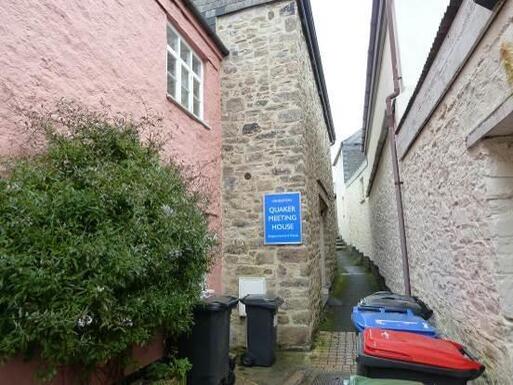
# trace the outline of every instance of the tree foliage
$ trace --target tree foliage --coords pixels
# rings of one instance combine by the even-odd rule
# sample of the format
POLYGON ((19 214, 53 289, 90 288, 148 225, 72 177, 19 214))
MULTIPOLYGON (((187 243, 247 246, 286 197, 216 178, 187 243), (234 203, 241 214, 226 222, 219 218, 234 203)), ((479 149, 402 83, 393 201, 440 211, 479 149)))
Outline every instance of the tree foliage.
POLYGON ((90 112, 76 105, 61 103, 56 110, 44 115, 32 115, 31 127, 45 134, 46 150, 33 157, 14 161, 6 177, 0 180, 0 354, 5 358, 20 353, 27 355, 37 353, 52 367, 65 364, 80 365, 88 368, 123 355, 132 345, 147 342, 159 329, 176 335, 188 329, 191 319, 191 308, 199 297, 203 278, 209 267, 209 249, 213 243, 201 205, 202 197, 189 189, 178 167, 172 163, 164 165, 159 156, 159 146, 149 133, 142 141, 140 132, 155 125, 149 119, 137 121, 90 112))

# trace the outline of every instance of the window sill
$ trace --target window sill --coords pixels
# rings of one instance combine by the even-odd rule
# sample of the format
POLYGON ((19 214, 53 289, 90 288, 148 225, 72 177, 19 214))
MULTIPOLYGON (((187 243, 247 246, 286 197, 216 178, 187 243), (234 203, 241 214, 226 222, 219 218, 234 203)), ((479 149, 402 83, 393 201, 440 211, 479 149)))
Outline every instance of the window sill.
POLYGON ((187 109, 184 107, 168 94, 166 96, 168 100, 176 106, 189 117, 195 121, 200 124, 205 128, 209 130, 213 129, 205 122, 201 119, 196 116, 187 109))

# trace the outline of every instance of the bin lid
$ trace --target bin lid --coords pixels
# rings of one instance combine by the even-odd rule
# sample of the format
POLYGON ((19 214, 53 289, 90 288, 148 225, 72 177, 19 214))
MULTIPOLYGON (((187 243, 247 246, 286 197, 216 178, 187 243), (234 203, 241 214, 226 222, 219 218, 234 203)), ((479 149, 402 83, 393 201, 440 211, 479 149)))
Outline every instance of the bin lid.
POLYGON ((279 297, 268 297, 264 295, 250 294, 240 300, 244 305, 249 306, 260 307, 275 310, 282 304, 284 300, 279 297))
POLYGON ((220 311, 233 308, 237 305, 238 301, 236 297, 226 295, 224 296, 211 296, 204 299, 198 304, 197 310, 204 311, 220 311))
POLYGON ((350 377, 349 385, 423 385, 422 383, 418 382, 404 380, 388 379, 377 379, 354 375, 350 377))
POLYGON ((478 362, 468 357, 462 345, 452 341, 432 338, 412 333, 404 332, 399 332, 374 328, 368 328, 363 333, 363 353, 367 355, 382 358, 449 369, 457 371, 478 371, 483 370, 483 366, 478 362))
POLYGON ((378 328, 399 331, 406 331, 421 334, 428 336, 435 337, 437 334, 437 330, 421 317, 414 315, 410 309, 391 311, 383 308, 379 308, 363 306, 357 306, 353 308, 352 319, 355 326, 360 332, 367 328, 378 328))
POLYGON ((433 312, 424 302, 417 297, 398 294, 388 291, 379 291, 361 299, 359 303, 360 306, 370 306, 381 307, 393 310, 410 309, 414 314, 428 320, 432 316, 433 312))

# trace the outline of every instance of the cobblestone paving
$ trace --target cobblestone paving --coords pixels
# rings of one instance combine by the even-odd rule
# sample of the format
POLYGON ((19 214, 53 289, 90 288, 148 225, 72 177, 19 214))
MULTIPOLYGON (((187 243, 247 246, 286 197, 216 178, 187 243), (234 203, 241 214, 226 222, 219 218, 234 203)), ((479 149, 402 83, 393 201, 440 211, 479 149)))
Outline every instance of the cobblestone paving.
POLYGON ((351 321, 351 314, 352 308, 360 298, 380 289, 377 281, 363 265, 351 250, 345 248, 337 252, 340 275, 332 288, 325 312, 325 318, 320 327, 314 349, 310 352, 280 352, 276 364, 269 368, 237 368, 237 385, 345 385, 350 376, 356 374, 356 362, 357 336, 351 321))
POLYGON ((320 331, 316 347, 311 354, 311 366, 315 368, 332 372, 343 373, 349 375, 356 374, 356 344, 357 338, 355 332, 330 332, 320 331))

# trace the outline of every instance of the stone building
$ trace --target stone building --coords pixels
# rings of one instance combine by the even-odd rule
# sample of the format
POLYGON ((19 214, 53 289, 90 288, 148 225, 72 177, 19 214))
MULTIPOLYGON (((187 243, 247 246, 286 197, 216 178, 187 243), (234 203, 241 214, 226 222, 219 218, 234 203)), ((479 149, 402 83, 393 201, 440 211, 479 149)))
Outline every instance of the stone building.
MULTIPOLYGON (((223 266, 224 288, 227 293, 239 293, 239 277, 265 277, 267 294, 281 296, 286 302, 279 314, 279 344, 287 348, 306 348, 310 346, 334 270, 335 260, 336 216, 330 161, 330 146, 335 138, 309 1, 285 0, 281 1, 195 0, 196 4, 231 52, 222 65, 222 86, 223 238, 223 266), (263 197, 265 193, 300 192, 302 213, 302 242, 294 245, 264 245, 263 197)), ((235 312, 232 322, 235 345, 244 345, 244 320, 235 312)))
MULTIPOLYGON (((434 308, 436 325, 444 334, 467 345, 486 365, 486 373, 475 383, 508 385, 513 383, 513 105, 512 97, 513 85, 513 1, 450 1, 416 87, 402 106, 396 101, 394 118, 397 123, 392 136, 387 134, 386 98, 394 92, 394 86, 391 35, 384 1, 374 0, 373 5, 363 132, 364 155, 367 163, 359 179, 351 180, 345 187, 345 214, 352 222, 345 240, 373 259, 391 290, 402 292, 408 282, 414 295, 420 296, 434 308), (393 176, 394 146, 397 150, 405 227, 406 259, 409 264, 409 276, 401 267, 403 263, 399 223, 400 215, 395 195, 396 184, 393 176)), ((399 50, 397 57, 406 61, 399 50)))

